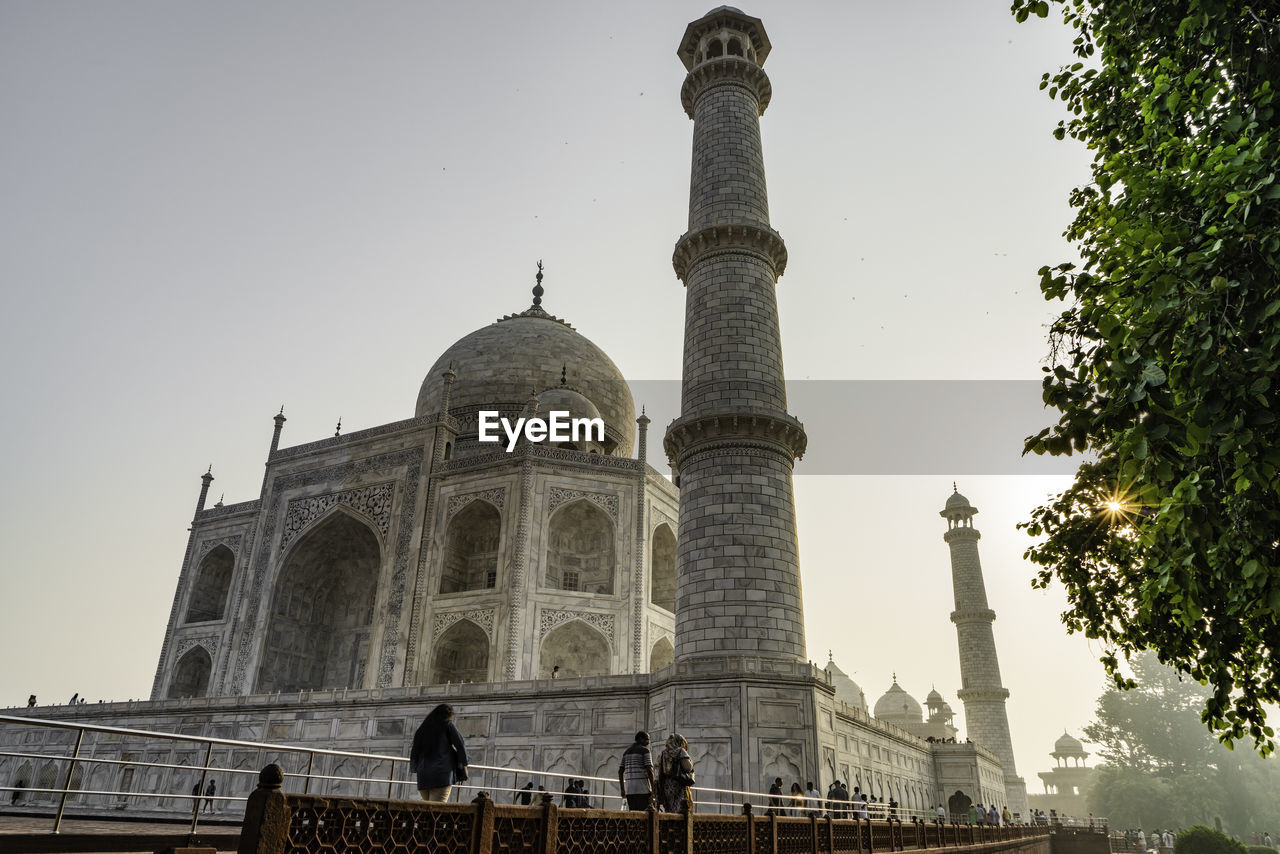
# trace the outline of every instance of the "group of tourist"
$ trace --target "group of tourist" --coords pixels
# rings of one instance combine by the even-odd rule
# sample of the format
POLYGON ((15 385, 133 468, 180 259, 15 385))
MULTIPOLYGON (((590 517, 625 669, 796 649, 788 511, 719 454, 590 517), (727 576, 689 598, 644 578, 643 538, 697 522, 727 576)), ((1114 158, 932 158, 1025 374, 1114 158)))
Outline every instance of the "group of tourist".
POLYGON ((619 787, 629 810, 648 810, 652 804, 662 811, 685 814, 691 812, 693 807, 691 788, 696 780, 686 738, 674 732, 668 738, 655 766, 650 748, 650 735, 644 731, 638 731, 632 745, 623 753, 619 767, 619 787))

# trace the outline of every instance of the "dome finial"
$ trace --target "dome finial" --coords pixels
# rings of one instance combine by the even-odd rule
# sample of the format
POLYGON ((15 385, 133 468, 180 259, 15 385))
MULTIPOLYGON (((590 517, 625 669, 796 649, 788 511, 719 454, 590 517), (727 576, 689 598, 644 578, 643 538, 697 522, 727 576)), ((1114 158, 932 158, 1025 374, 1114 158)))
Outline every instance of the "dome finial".
POLYGON ((340 416, 337 422, 334 436, 336 437, 340 436, 341 427, 342 423, 342 417, 340 416))
POLYGON ((953 494, 958 493, 958 487, 956 483, 957 482, 953 480, 953 494))
POLYGON ((563 387, 567 385, 567 363, 562 363, 562 368, 560 380, 560 385, 563 387))
POLYGON ((543 263, 540 258, 537 265, 536 283, 532 291, 534 299, 531 308, 540 308, 543 295, 545 291, 542 285, 543 275, 543 263))

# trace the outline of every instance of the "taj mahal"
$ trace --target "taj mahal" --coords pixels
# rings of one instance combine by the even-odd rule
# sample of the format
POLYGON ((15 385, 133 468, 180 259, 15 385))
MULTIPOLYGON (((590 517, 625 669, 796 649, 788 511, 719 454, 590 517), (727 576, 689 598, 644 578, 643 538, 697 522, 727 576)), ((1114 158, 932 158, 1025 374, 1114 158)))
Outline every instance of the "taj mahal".
MULTIPOLYGON (((775 776, 827 786, 835 780, 914 810, 961 798, 1027 815, 1026 785, 1016 770, 974 519, 977 509, 958 491, 942 497, 937 533, 949 550, 962 681, 955 696, 965 709, 967 732, 959 738, 952 707, 935 687, 921 704, 895 682, 873 704, 833 659, 815 666, 806 647, 792 485, 792 466, 806 451, 805 427, 787 408, 775 286, 787 265, 787 247, 770 223, 759 122, 773 95, 764 67, 772 47, 761 20, 724 5, 687 25, 676 51, 685 73, 679 101, 693 123, 688 223, 674 246, 673 265, 686 293, 680 415, 656 433, 613 360, 556 307, 554 281, 537 270, 530 301, 523 286, 496 289, 512 311, 452 343, 426 371, 410 418, 290 447, 283 410, 274 418, 260 495, 242 503, 208 505, 213 473, 203 475, 149 701, 23 710, 34 717, 95 720, 129 727, 402 755, 425 709, 449 701, 474 763, 614 777, 620 753, 638 730, 686 735, 701 785, 761 792, 775 776), (512 419, 556 412, 603 421, 603 435, 567 442, 518 441, 513 448, 477 441, 481 412, 512 419), (649 441, 661 441, 670 463, 669 476, 645 463, 649 441)), ((199 760, 162 746, 143 773, 154 790, 177 786, 173 769, 199 760)), ((39 778, 40 769, 2 759, 0 781, 39 778)), ((86 747, 103 756, 117 748, 104 737, 86 747)), ((0 726, 0 744, 13 745, 17 731, 0 726)), ((89 774, 116 775, 117 767, 100 764, 89 774)), ((251 768, 255 756, 228 758, 251 768)))

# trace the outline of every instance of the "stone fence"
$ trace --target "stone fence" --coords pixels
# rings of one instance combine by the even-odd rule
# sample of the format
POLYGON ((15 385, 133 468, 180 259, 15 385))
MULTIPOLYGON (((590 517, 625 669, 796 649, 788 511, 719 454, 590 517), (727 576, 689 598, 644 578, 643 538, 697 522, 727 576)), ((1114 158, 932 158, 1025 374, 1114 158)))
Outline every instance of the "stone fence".
POLYGON ((741 815, 691 814, 560 808, 548 798, 538 806, 498 805, 482 793, 470 804, 323 797, 282 792, 283 772, 278 765, 269 765, 260 773, 259 786, 248 799, 238 850, 242 854, 285 854, 289 852, 447 852, 451 854, 821 854, 890 852, 939 848, 960 849, 976 854, 1049 854, 1049 830, 1042 827, 993 827, 915 822, 754 815, 746 804, 741 815))

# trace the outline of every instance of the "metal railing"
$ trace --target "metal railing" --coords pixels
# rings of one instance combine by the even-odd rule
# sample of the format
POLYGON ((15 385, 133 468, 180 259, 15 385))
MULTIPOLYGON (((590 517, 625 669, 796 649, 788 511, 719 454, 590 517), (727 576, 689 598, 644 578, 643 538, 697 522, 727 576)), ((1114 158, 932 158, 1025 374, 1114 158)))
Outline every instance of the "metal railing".
MULTIPOLYGON (((0 750, 0 759, 10 759, 15 767, 0 787, 14 806, 46 808, 56 802, 51 832, 59 833, 71 799, 92 812, 123 809, 150 810, 171 815, 190 811, 190 833, 196 834, 204 805, 207 811, 237 807, 246 802, 262 767, 273 762, 283 766, 285 778, 295 780, 303 795, 415 798, 416 785, 406 757, 0 715, 0 726, 28 728, 67 737, 48 737, 57 752, 0 750), (160 744, 183 752, 187 762, 164 761, 160 744), (41 773, 21 779, 22 763, 41 763, 41 773), (358 767, 362 773, 338 773, 346 765, 358 767), (141 790, 137 785, 138 770, 145 772, 141 790), (83 784, 92 775, 100 785, 83 784)), ((617 778, 530 769, 470 764, 471 779, 454 787, 456 801, 467 801, 480 792, 515 803, 527 794, 532 802, 545 794, 587 808, 622 808, 617 778), (564 791, 573 780, 582 781, 585 792, 564 791), (528 781, 538 788, 523 788, 528 781)), ((931 809, 909 808, 882 802, 833 801, 696 785, 692 791, 695 812, 739 816, 745 803, 762 813, 776 813, 779 817, 852 818, 934 823, 937 817, 931 809)))

